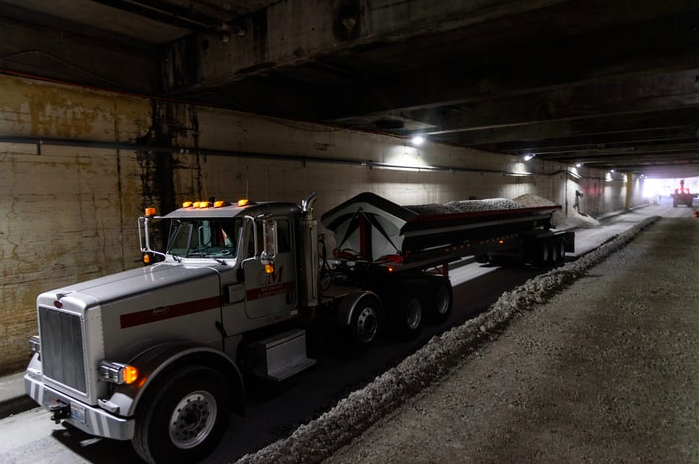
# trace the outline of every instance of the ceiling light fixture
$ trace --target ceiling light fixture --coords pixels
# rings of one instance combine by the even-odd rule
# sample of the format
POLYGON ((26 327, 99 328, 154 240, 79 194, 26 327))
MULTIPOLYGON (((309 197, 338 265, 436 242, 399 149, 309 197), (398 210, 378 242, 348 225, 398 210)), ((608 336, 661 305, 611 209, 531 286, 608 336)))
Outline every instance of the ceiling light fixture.
POLYGON ((524 161, 529 161, 537 155, 535 154, 528 154, 524 156, 524 161))

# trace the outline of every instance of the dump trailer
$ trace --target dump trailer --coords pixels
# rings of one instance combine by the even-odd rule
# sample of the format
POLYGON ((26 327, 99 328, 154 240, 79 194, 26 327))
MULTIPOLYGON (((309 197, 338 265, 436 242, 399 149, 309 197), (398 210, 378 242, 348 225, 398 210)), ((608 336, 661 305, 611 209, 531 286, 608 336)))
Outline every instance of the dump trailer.
POLYGON ((681 205, 684 205, 688 207, 693 207, 693 201, 699 194, 697 193, 690 193, 690 189, 684 187, 685 181, 680 179, 680 188, 675 190, 671 196, 673 200, 673 207, 677 207, 681 205))
POLYGON ((250 374, 278 383, 316 364, 307 354, 308 329, 337 331, 352 350, 366 350, 384 328, 398 338, 415 337, 426 322, 443 322, 452 309, 452 288, 448 278, 449 264, 471 254, 492 263, 504 259, 526 265, 551 266, 563 261, 566 250, 573 251, 573 234, 551 230, 551 216, 560 206, 528 208, 514 205, 509 209, 496 209, 482 201, 478 212, 466 203, 403 207, 371 193, 362 193, 322 215, 322 223, 335 234, 336 249, 329 256, 313 212, 315 193, 299 204, 210 201, 185 202, 181 208, 160 217, 150 207, 137 223, 145 266, 46 292, 37 297, 38 334, 29 341, 34 354, 24 377, 27 394, 50 412, 54 422, 65 421, 92 435, 130 441, 145 462, 196 462, 210 453, 225 432, 231 412, 245 413, 245 380, 250 374), (156 223, 170 227, 165 250, 155 250, 151 243, 156 223))

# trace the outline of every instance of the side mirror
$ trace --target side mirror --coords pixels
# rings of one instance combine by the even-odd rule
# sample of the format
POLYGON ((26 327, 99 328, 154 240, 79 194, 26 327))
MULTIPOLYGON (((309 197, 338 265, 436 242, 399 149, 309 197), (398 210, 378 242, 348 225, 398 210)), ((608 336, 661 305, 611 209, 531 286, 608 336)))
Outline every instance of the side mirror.
POLYGON ((260 223, 262 224, 263 240, 263 249, 260 256, 260 262, 266 266, 273 264, 276 257, 277 241, 277 234, 276 221, 272 219, 265 219, 260 223))

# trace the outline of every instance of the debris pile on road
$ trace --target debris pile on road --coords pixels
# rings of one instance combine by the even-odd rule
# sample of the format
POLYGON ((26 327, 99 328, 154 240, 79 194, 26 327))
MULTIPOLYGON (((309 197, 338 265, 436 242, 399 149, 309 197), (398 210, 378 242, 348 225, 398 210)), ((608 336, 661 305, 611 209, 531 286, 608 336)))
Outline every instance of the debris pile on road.
POLYGON ((652 216, 597 249, 572 262, 531 279, 521 286, 503 294, 487 311, 461 325, 433 338, 422 348, 360 390, 354 392, 340 401, 334 408, 307 424, 301 426, 291 435, 239 460, 238 464, 319 462, 330 456, 381 418, 393 411, 408 399, 447 374, 465 358, 491 340, 516 317, 534 309, 579 278, 588 270, 628 243, 640 232, 659 218, 652 216))

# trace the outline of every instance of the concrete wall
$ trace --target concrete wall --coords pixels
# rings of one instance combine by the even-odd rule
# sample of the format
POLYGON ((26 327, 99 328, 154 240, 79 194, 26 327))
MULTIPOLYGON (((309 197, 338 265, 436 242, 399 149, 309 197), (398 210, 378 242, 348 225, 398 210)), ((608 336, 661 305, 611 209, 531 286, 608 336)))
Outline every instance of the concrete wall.
POLYGON ((252 200, 279 199, 298 202, 312 191, 318 192, 317 214, 360 192, 370 190, 400 204, 418 204, 470 198, 515 197, 529 192, 572 207, 575 187, 586 190, 584 208, 594 214, 617 208, 623 182, 606 196, 607 186, 589 179, 596 174, 590 173, 575 183, 560 165, 535 159, 525 165, 519 158, 428 143, 418 149, 394 137, 260 117, 231 111, 164 102, 0 75, 0 137, 0 202, 0 298, 4 303, 0 309, 0 374, 24 368, 29 356, 27 338, 36 332, 35 297, 42 291, 141 265, 135 221, 145 206, 154 206, 164 213, 187 199, 215 197, 232 200, 248 195, 252 200), (363 165, 361 161, 403 166, 450 166, 454 171, 393 170, 363 165), (40 142, 40 138, 70 141, 65 147, 40 142), (9 137, 33 137, 32 142, 9 143, 9 137), (128 149, 116 143, 138 144, 138 149, 128 149), (188 147, 180 152, 169 147, 188 147), (278 159, 263 158, 274 154, 278 159))

